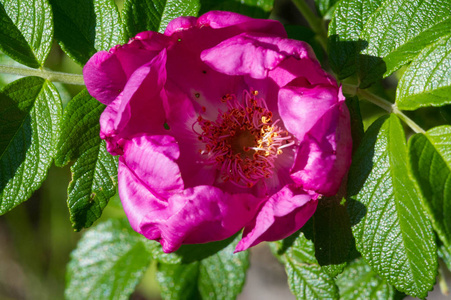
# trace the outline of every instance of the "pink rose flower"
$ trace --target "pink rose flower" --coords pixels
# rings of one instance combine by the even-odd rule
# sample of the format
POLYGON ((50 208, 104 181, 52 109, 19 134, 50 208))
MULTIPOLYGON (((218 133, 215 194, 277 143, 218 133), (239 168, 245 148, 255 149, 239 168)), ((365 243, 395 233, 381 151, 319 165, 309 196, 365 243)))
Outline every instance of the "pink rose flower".
POLYGON ((304 42, 288 39, 282 25, 278 21, 254 19, 230 12, 213 11, 198 17, 180 17, 170 22, 164 34, 153 32, 141 32, 127 44, 96 53, 85 66, 83 72, 87 88, 91 95, 107 106, 101 117, 101 138, 106 140, 108 151, 114 155, 120 155, 118 176, 119 192, 123 207, 133 229, 147 238, 160 242, 164 252, 176 251, 182 244, 203 243, 225 239, 244 228, 243 236, 235 251, 242 251, 263 241, 273 241, 287 237, 302 227, 313 214, 321 195, 330 196, 336 193, 349 167, 351 159, 351 140, 349 115, 341 89, 330 75, 323 71, 309 45, 304 42))

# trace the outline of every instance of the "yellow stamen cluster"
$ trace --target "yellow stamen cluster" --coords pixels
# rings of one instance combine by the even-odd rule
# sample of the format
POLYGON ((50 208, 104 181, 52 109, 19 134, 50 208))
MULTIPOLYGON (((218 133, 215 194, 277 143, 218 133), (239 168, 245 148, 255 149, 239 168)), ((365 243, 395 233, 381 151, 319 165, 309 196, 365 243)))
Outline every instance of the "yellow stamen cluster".
POLYGON ((220 171, 222 180, 231 182, 243 187, 253 187, 259 180, 271 177, 273 173, 274 161, 278 155, 282 154, 282 148, 290 146, 294 143, 288 133, 277 125, 280 120, 272 121, 273 115, 268 109, 264 100, 255 98, 259 94, 256 90, 250 93, 245 90, 242 101, 238 101, 234 95, 227 94, 220 100, 227 104, 227 112, 220 111, 216 121, 212 122, 199 116, 196 123, 200 126, 202 131, 197 138, 205 144, 205 148, 200 150, 201 154, 205 155, 207 163, 216 164, 220 171))

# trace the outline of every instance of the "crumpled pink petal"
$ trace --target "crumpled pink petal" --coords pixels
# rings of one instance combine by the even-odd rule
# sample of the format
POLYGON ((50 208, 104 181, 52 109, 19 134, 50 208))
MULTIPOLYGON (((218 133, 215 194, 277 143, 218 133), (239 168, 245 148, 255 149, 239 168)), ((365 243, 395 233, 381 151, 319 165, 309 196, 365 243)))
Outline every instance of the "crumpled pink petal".
POLYGON ((101 51, 97 53, 88 61, 83 70, 83 74, 86 87, 91 95, 103 104, 108 105, 121 93, 126 83, 127 78, 120 62, 117 56, 105 51, 101 51))
POLYGON ((304 189, 313 191, 326 196, 332 196, 336 194, 340 186, 342 179, 346 174, 351 162, 352 148, 352 141, 349 133, 350 129, 349 113, 347 109, 346 105, 343 101, 341 104, 337 104, 319 119, 310 131, 305 136, 300 145, 294 165, 291 171, 291 178, 304 189))
POLYGON ((301 189, 297 188, 293 185, 287 185, 265 202, 260 209, 255 219, 245 227, 242 240, 236 246, 235 252, 243 251, 264 241, 273 241, 285 238, 297 231, 307 222, 316 210, 317 202, 317 195, 312 193, 308 193, 301 189))
POLYGON ((141 136, 132 139, 125 144, 123 155, 119 158, 119 169, 118 173, 119 193, 125 212, 133 229, 139 232, 142 219, 153 210, 163 210, 168 206, 166 198, 176 193, 183 191, 184 187, 179 168, 175 161, 179 155, 179 150, 175 140, 169 136, 141 136))
POLYGON ((248 31, 253 32, 261 32, 286 37, 286 32, 281 23, 273 20, 261 19, 255 19, 235 13, 226 11, 209 11, 198 18, 192 17, 182 17, 172 20, 167 27, 164 34, 168 36, 172 35, 181 31, 189 29, 196 26, 197 28, 208 27, 215 29, 223 29, 232 30, 238 32, 248 31))
POLYGON ((340 98, 338 95, 339 91, 337 87, 333 86, 304 84, 304 86, 285 86, 279 90, 279 96, 278 109, 285 126, 291 134, 295 135, 298 140, 302 141, 306 133, 308 133, 311 129, 327 112, 335 107, 337 103, 340 103, 344 101, 344 97, 340 98))
POLYGON ((218 188, 210 186, 198 186, 193 188, 185 189, 183 193, 177 194, 168 199, 169 207, 163 211, 154 211, 148 214, 141 224, 141 233, 149 239, 154 239, 160 242, 164 252, 169 253, 178 249, 181 244, 203 243, 222 240, 234 234, 254 217, 256 208, 260 200, 249 194, 230 194, 218 188))
POLYGON ((260 33, 250 33, 246 32, 225 40, 216 46, 203 51, 201 55, 201 59, 216 71, 231 75, 248 75, 256 79, 270 77, 281 87, 287 84, 291 81, 299 77, 303 77, 307 78, 311 84, 334 84, 334 80, 326 72, 322 70, 310 46, 305 42, 293 40, 281 37, 267 36, 260 33))
POLYGON ((160 134, 164 131, 165 114, 163 106, 163 102, 166 96, 163 87, 166 80, 166 75, 164 66, 166 59, 166 52, 164 49, 161 53, 135 71, 127 82, 123 92, 108 106, 102 114, 100 120, 101 129, 100 136, 107 141, 108 152, 115 154, 122 154, 122 139, 131 137, 140 133, 149 133, 160 134))

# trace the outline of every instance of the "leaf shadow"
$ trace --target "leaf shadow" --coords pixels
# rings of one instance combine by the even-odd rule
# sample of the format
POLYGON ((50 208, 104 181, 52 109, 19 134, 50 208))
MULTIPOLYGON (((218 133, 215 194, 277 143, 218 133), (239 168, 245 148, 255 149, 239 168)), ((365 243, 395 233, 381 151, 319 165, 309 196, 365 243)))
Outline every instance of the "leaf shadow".
MULTIPOLYGON (((0 164, 0 196, 8 184, 14 177, 16 173, 25 160, 27 151, 31 147, 33 130, 28 107, 22 107, 22 105, 4 93, 0 93, 0 106, 4 112, 1 113, 0 124, 0 164)), ((3 194, 3 201, 6 199, 3 194)))
POLYGON ((385 61, 380 57, 361 53, 368 48, 368 41, 360 39, 354 40, 340 40, 340 35, 335 34, 328 37, 329 60, 331 67, 337 75, 339 79, 344 79, 357 73, 360 83, 359 88, 367 88, 377 81, 382 80, 383 76, 387 69, 385 61))
POLYGON ((176 251, 172 253, 164 253, 159 243, 153 242, 149 244, 152 252, 157 260, 163 263, 176 264, 180 263, 183 264, 189 264, 198 261, 202 260, 216 254, 233 243, 239 234, 238 232, 232 236, 224 240, 212 242, 201 244, 184 244, 176 251))
POLYGON ((375 121, 366 132, 353 158, 348 177, 348 184, 346 198, 347 204, 348 202, 347 209, 350 217, 351 227, 359 224, 367 212, 367 207, 358 200, 357 196, 361 191, 369 175, 373 169, 374 164, 375 146, 379 131, 384 122, 389 117, 388 115, 380 118, 375 121))

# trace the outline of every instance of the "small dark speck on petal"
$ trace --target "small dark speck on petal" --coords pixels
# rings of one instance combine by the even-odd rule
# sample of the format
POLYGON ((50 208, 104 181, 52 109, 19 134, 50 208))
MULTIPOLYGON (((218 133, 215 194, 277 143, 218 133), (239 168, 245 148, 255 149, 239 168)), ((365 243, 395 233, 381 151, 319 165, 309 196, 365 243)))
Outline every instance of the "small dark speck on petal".
POLYGON ((208 72, 205 70, 203 70, 202 73, 205 74, 208 72))
POLYGON ((198 98, 200 97, 200 93, 195 93, 195 97, 198 98))

